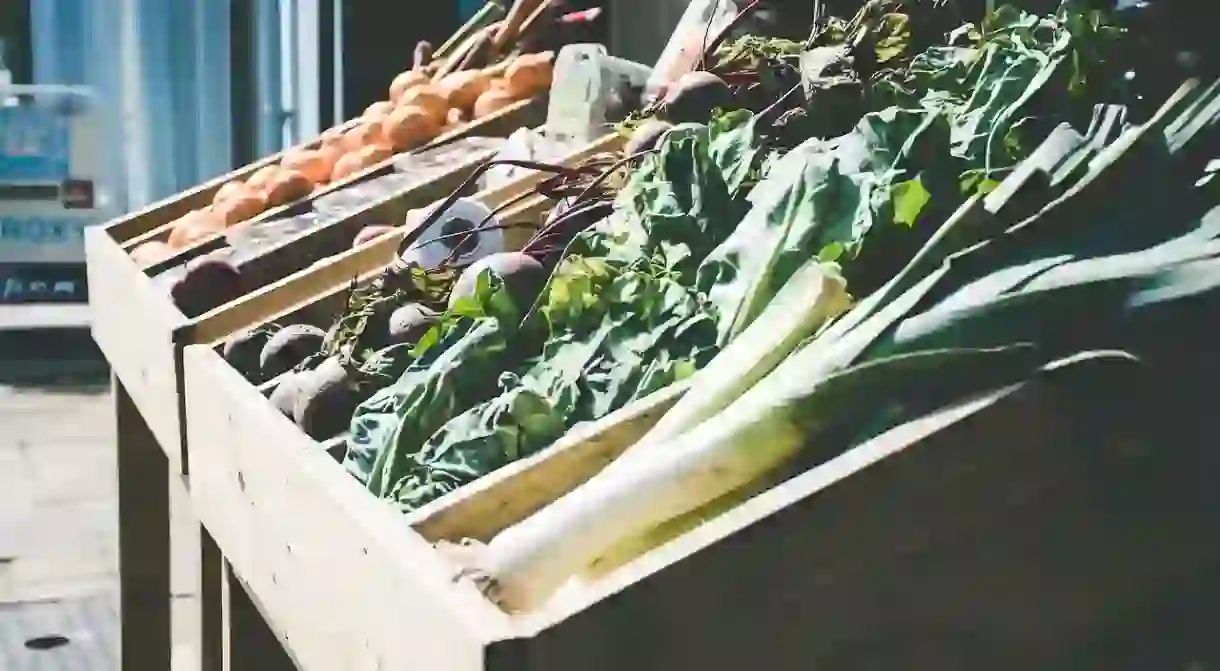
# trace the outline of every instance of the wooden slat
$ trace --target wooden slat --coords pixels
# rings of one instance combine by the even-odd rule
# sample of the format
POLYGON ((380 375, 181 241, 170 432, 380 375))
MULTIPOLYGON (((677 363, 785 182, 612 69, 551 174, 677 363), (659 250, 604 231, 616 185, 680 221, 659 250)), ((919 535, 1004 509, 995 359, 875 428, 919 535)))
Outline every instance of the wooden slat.
POLYGON ((469 586, 451 581, 452 569, 391 508, 373 497, 277 411, 210 348, 191 345, 185 352, 185 376, 191 390, 187 422, 191 446, 191 493, 195 509, 229 561, 256 595, 272 624, 303 669, 412 669, 481 670, 487 643, 513 636, 511 621, 469 586), (273 424, 287 425, 286 440, 268 443, 263 438, 273 424))
POLYGON ((179 472, 183 465, 179 413, 179 389, 175 363, 176 353, 171 337, 173 330, 186 322, 185 317, 173 307, 168 295, 137 268, 102 228, 93 227, 85 230, 87 274, 92 312, 91 333, 170 461, 171 468, 179 472))

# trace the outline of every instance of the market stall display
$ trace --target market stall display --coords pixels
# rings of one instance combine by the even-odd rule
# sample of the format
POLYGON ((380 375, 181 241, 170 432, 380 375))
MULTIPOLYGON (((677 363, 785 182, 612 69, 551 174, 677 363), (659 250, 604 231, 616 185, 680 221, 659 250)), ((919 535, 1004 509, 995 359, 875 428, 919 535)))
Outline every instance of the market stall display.
POLYGON ((369 191, 373 183, 393 185, 395 198, 407 206, 423 206, 457 186, 481 163, 494 156, 499 145, 488 138, 504 138, 519 129, 536 127, 544 121, 551 54, 511 54, 484 68, 439 75, 446 62, 429 64, 423 49, 419 62, 389 87, 399 98, 373 105, 362 116, 328 131, 316 140, 268 158, 100 228, 88 237, 91 301, 99 317, 92 325, 96 340, 130 390, 177 469, 185 466, 180 428, 180 347, 191 341, 191 327, 213 309, 347 247, 355 235, 342 217, 308 216, 328 202, 369 191), (479 106, 459 80, 465 76, 498 97, 498 103, 479 106), (412 126, 425 109, 428 123, 412 126), (164 282, 149 282, 150 276, 161 276, 164 282))
MULTIPOLYGON (((1196 444, 1212 412, 1197 393, 1220 369, 1211 347, 1217 304, 1215 152, 1220 148, 1220 80, 1188 60, 1156 56, 1159 38, 1119 15, 1069 3, 1048 12, 949 3, 872 0, 850 16, 818 15, 802 40, 740 31, 760 2, 739 4, 618 132, 557 161, 498 159, 474 170, 444 196, 393 217, 407 224, 387 230, 378 203, 340 216, 360 243, 227 303, 197 325, 181 359, 192 507, 300 668, 586 669, 771 666, 779 668, 1093 668, 1102 661, 1097 642, 1133 626, 1118 604, 1162 599, 1182 576, 1214 571, 1216 503, 1202 479, 1212 461, 1196 444), (480 174, 511 166, 531 172, 469 195, 480 174)), ((477 59, 497 42, 491 27, 468 38, 462 59, 477 59)), ((517 5, 504 26, 531 14, 517 5)))

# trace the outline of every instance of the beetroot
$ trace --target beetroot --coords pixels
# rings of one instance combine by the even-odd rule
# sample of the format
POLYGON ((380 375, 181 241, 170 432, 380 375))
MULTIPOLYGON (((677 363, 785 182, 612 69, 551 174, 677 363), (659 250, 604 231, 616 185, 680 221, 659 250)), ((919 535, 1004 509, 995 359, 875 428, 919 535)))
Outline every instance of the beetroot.
POLYGON ((713 111, 718 108, 730 108, 734 102, 732 92, 727 83, 712 73, 704 71, 693 71, 684 75, 670 87, 663 102, 661 113, 666 120, 675 123, 693 122, 704 123, 710 119, 713 111))
POLYGON ((339 434, 347 429, 352 416, 362 399, 355 383, 355 373, 336 357, 329 357, 316 369, 295 375, 297 389, 292 414, 294 420, 305 433, 316 440, 324 440, 339 434))
POLYGON ((294 410, 300 391, 301 373, 289 373, 282 376, 269 397, 269 403, 291 420, 294 415, 294 410))
POLYGON ((548 270, 538 261, 529 255, 521 252, 505 252, 486 256, 472 264, 461 273, 450 294, 449 301, 450 309, 459 299, 475 294, 478 278, 483 271, 489 271, 503 283, 516 304, 524 309, 532 305, 538 294, 544 287, 549 278, 548 270))
POLYGON ((260 384, 267 379, 262 376, 260 359, 262 350, 270 339, 279 328, 275 323, 259 328, 251 329, 233 336, 226 341, 223 348, 223 358, 249 381, 253 384, 260 384))
POLYGON ((325 332, 314 326, 306 324, 294 324, 281 329, 267 341, 260 353, 260 369, 265 379, 271 379, 297 366, 311 355, 318 352, 325 338, 325 332))
POLYGON ((240 298, 244 293, 244 285, 239 269, 226 259, 211 255, 205 255, 189 262, 186 267, 185 274, 171 285, 170 295, 174 305, 188 317, 198 316, 223 304, 240 298))

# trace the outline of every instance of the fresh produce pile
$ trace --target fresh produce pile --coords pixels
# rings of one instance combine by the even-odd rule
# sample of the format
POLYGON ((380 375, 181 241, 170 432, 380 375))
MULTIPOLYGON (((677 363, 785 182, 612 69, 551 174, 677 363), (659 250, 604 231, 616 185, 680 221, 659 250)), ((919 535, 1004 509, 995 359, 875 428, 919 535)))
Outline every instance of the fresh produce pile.
MULTIPOLYGON (((420 149, 445 133, 547 91, 552 80, 554 51, 531 52, 527 49, 555 44, 556 15, 539 11, 514 21, 520 9, 516 7, 502 20, 507 10, 492 1, 457 35, 435 52, 427 42, 417 44, 413 67, 396 76, 389 87, 387 100, 372 103, 356 120, 324 131, 313 146, 289 150, 278 163, 263 167, 244 180, 230 181, 219 188, 209 205, 190 212, 170 224, 166 237, 145 242, 131 250, 131 258, 143 267, 158 264, 203 241, 246 222, 271 209, 296 202, 333 183, 346 180, 391 158, 397 153, 420 149)), ((176 276, 170 293, 176 305, 187 314, 196 315, 245 293, 238 270, 220 252, 192 259, 176 276)))
POLYGON ((347 314, 327 333, 298 325, 234 341, 226 355, 255 382, 293 366, 276 384, 271 398, 317 439, 348 431, 344 464, 372 493, 410 511, 549 444, 570 430, 677 382, 690 390, 648 433, 591 480, 491 539, 450 548, 488 594, 510 611, 537 608, 566 583, 602 574, 735 504, 785 474, 829 459, 890 427, 972 395, 1026 379, 1056 361, 1083 356, 1126 357, 1156 369, 1172 397, 1220 369, 1220 359, 1208 352, 1218 283, 1214 181, 1220 84, 1192 79, 1208 62, 1158 57, 1164 36, 1075 1, 1041 15, 1004 5, 985 17, 937 0, 872 0, 851 17, 818 16, 806 41, 750 35, 710 39, 700 70, 678 78, 658 103, 631 119, 628 155, 557 172, 539 191, 556 201, 550 218, 523 252, 490 256, 467 268, 396 267, 370 286, 353 289, 347 314), (310 334, 295 356, 269 366, 267 351, 290 329, 310 334), (265 343, 261 367, 235 354, 245 342, 265 343))

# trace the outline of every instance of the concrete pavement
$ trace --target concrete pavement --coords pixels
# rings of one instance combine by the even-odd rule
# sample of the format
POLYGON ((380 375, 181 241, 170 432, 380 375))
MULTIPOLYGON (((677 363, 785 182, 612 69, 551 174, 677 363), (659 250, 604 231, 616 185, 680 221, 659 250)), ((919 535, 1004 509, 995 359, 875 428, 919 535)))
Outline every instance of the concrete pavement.
MULTIPOLYGON (((118 666, 117 623, 118 612, 117 487, 113 407, 97 353, 89 350, 85 332, 51 334, 28 332, 22 334, 0 333, 0 669, 7 671, 97 671, 118 666)), ((175 654, 175 670, 192 669, 194 636, 198 629, 192 605, 198 542, 188 515, 177 513, 173 530, 176 573, 173 578, 175 599, 174 628, 183 645, 175 654)), ((187 509, 183 492, 174 492, 176 512, 187 509)))

